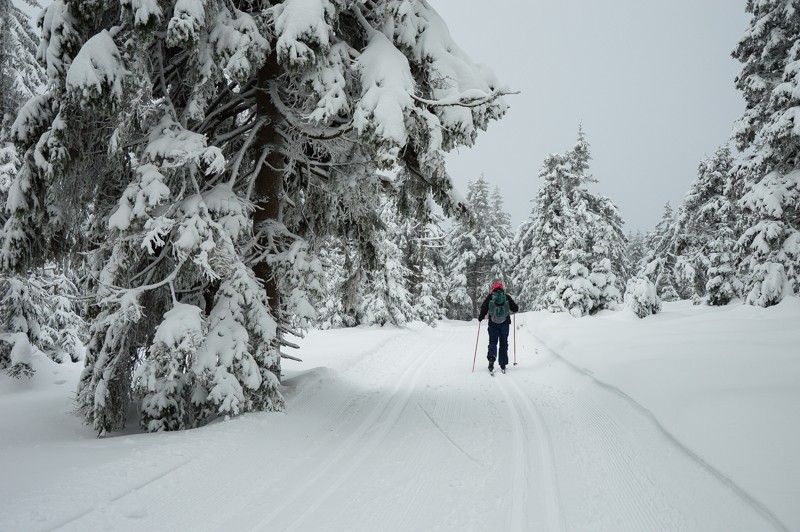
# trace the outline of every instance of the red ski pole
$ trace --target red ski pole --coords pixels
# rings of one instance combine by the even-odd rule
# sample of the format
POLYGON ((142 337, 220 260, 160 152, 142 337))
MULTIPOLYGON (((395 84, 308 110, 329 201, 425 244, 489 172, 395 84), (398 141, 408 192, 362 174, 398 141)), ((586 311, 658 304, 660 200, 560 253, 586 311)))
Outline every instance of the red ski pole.
POLYGON ((516 328, 515 313, 513 316, 513 322, 514 334, 513 338, 514 342, 514 363, 512 363, 516 366, 517 365, 516 356, 516 328))
POLYGON ((473 359, 473 363, 472 372, 474 372, 475 367, 478 344, 478 343, 480 332, 480 327, 481 323, 479 320, 478 325, 478 330, 476 338, 476 342, 475 351, 473 359))

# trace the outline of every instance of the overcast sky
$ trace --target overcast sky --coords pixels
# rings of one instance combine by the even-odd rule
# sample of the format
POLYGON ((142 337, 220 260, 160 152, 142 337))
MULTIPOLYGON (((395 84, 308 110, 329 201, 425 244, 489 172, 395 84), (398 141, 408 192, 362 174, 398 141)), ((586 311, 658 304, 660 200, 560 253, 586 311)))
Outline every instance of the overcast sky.
POLYGON ((476 61, 490 66, 502 82, 522 93, 507 97, 510 108, 505 118, 492 124, 478 138, 476 146, 448 156, 448 169, 461 194, 466 194, 467 184, 483 173, 490 184, 499 186, 515 227, 530 213, 531 200, 542 183, 537 176, 545 155, 572 148, 581 122, 591 146, 592 160, 590 171, 598 181, 591 189, 610 197, 618 206, 629 230, 651 230, 659 220, 667 200, 677 208, 695 175, 699 161, 729 139, 732 124, 744 110, 744 102, 733 84, 740 65, 729 56, 749 21, 741 0, 428 0, 447 23, 455 40, 476 61))

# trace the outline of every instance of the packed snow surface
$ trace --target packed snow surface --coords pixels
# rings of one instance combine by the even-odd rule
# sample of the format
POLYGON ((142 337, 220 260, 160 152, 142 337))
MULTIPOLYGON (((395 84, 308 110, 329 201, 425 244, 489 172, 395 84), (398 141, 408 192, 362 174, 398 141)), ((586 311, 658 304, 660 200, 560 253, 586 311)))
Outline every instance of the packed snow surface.
POLYGON ((489 375, 485 363, 486 323, 447 321, 433 329, 416 323, 402 329, 370 327, 312 332, 300 342, 302 363, 285 360, 282 390, 287 400, 287 412, 250 414, 188 432, 139 434, 133 421, 127 432, 99 439, 71 412, 80 364, 56 365, 34 355, 35 375, 30 381, 0 377, 0 530, 181 530, 346 531, 643 530, 736 531, 800 530, 800 379, 800 300, 792 297, 769 309, 732 304, 720 309, 667 302, 662 313, 640 320, 627 310, 577 320, 565 314, 527 313, 516 316, 516 343, 508 373, 489 375), (472 373, 473 356, 479 329, 477 364, 472 373))

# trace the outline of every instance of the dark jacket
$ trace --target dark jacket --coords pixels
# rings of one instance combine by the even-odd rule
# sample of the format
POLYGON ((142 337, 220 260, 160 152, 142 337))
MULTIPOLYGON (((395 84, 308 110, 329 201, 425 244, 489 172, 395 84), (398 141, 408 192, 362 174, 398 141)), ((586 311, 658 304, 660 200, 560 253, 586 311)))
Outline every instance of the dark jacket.
MULTIPOLYGON (((480 313, 478 318, 480 322, 485 318, 489 310, 489 304, 494 292, 487 295, 481 306, 480 313)), ((517 303, 506 293, 506 298, 509 303, 509 308, 512 313, 515 313, 519 311, 519 307, 517 303)), ((511 324, 511 319, 510 314, 506 319, 504 323, 511 324)), ((500 291, 504 291, 499 288, 495 290, 495 292, 500 291)))

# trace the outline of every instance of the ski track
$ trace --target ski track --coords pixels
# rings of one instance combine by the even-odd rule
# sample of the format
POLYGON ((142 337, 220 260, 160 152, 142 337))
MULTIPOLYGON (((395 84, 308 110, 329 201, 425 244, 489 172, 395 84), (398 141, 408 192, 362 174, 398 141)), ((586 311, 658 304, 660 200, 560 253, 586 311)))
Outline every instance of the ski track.
POLYGON ((252 531, 269 530, 268 525, 292 505, 301 507, 298 516, 283 529, 288 532, 296 529, 333 494, 356 468, 362 464, 369 453, 373 452, 397 422, 408 404, 419 375, 429 359, 439 348, 421 353, 413 359, 398 380, 391 394, 383 398, 346 441, 331 456, 323 467, 296 489, 285 500, 251 528, 252 531), (309 492, 317 491, 316 497, 310 497, 309 492))
POLYGON ((452 438, 440 425, 422 405, 418 402, 417 404, 420 409, 427 418, 438 431, 452 446, 469 459, 476 463, 480 463, 475 458, 466 451, 455 441, 452 438))
POLYGON ((563 530, 563 526, 558 498, 558 484, 553 447, 550 436, 536 407, 526 394, 520 389, 513 378, 501 379, 498 385, 513 411, 511 414, 518 432, 517 445, 524 447, 521 457, 515 461, 514 500, 510 530, 544 530, 557 532, 563 530), (531 508, 534 515, 543 514, 542 524, 534 526, 531 522, 531 508), (529 494, 536 494, 535 501, 529 501, 529 494))
MULTIPOLYGON (((244 419, 237 419, 230 423, 230 432, 222 437, 229 445, 220 445, 221 449, 212 449, 210 443, 202 443, 192 452, 215 457, 216 463, 195 464, 186 477, 213 478, 215 485, 206 492, 193 493, 192 506, 192 518, 201 530, 224 530, 231 516, 220 516, 219 507, 229 505, 247 515, 252 507, 263 507, 263 500, 275 501, 274 485, 283 483, 290 484, 294 468, 306 460, 304 456, 287 462, 295 467, 279 468, 266 478, 261 472, 275 469, 274 458, 267 456, 238 456, 235 452, 235 425, 244 419), (254 495, 244 495, 245 504, 235 499, 242 486, 251 486, 257 490, 254 495)), ((97 498, 94 506, 60 523, 52 523, 42 530, 83 531, 109 527, 100 523, 113 522, 112 528, 119 530, 139 530, 145 527, 141 519, 154 523, 153 529, 170 529, 169 522, 176 529, 186 526, 185 522, 175 521, 174 499, 163 496, 174 490, 179 481, 171 473, 188 464, 182 463, 177 467, 173 467, 134 487, 125 489, 110 497, 104 494, 97 498)), ((319 419, 345 420, 350 413, 353 403, 364 402, 364 395, 353 396, 343 392, 340 400, 331 403, 319 392, 332 380, 334 385, 342 385, 336 378, 330 377, 308 391, 296 413, 292 411, 291 415, 308 415, 312 410, 319 419)), ((359 443, 355 435, 346 440, 348 445, 332 458, 327 458, 327 469, 339 458, 345 464, 347 451, 357 454, 358 449, 352 448, 359 443)), ((366 352, 355 356, 345 373, 358 371, 360 366, 373 363, 366 352)), ((391 337, 375 345, 378 351, 393 342, 395 347, 408 345, 408 339, 391 337)), ((281 506, 288 506, 303 494, 299 490, 289 499, 279 496, 286 502, 281 506)), ((387 377, 395 370, 396 364, 387 363, 387 377)), ((358 431, 360 435, 370 427, 366 420, 358 431)), ((327 456, 326 452, 320 448, 313 459, 327 456)), ((377 407, 369 419, 374 420, 380 413, 377 407)), ((118 464, 122 470, 129 467, 126 460, 118 464)), ((298 399, 294 397, 287 408, 291 412, 291 404, 298 399)), ((406 373, 415 367, 411 363, 406 369, 406 373)), ((426 353, 422 353, 415 360, 421 359, 426 353)))
POLYGON ((569 529, 586 530, 688 530, 717 531, 788 530, 775 516, 727 477, 713 468, 666 430, 648 410, 627 395, 573 365, 550 349, 533 334, 528 332, 535 345, 533 354, 548 361, 555 370, 541 373, 546 375, 557 371, 570 377, 537 382, 544 392, 536 398, 548 404, 549 423, 560 428, 559 445, 562 449, 559 464, 573 492, 571 499, 590 501, 584 508, 572 508, 566 513, 574 518, 569 529), (586 476, 603 480, 601 485, 592 486, 581 479, 586 476), (556 386, 552 382, 567 382, 570 386, 556 386))

